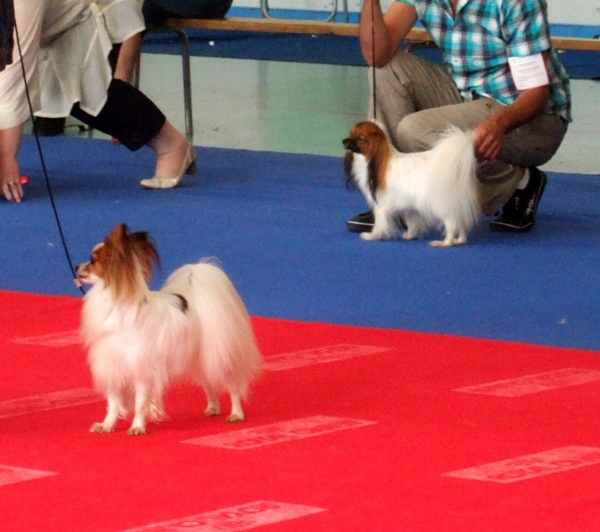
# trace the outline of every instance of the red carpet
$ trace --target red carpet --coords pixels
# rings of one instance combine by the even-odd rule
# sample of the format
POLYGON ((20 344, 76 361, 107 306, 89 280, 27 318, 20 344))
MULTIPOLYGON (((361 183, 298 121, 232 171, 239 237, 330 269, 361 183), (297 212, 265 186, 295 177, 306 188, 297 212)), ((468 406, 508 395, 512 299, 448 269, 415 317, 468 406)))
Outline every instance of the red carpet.
POLYGON ((92 391, 83 348, 77 343, 80 303, 79 299, 0 292, 0 529, 57 531, 186 530, 353 531, 600 530, 600 433, 598 427, 600 396, 600 359, 597 352, 573 350, 405 332, 255 318, 253 322, 267 365, 246 406, 246 423, 230 427, 222 418, 205 419, 203 394, 194 388, 180 387, 168 393, 166 404, 171 420, 150 427, 147 437, 128 437, 124 421, 112 435, 89 434, 89 426, 104 417, 104 403, 92 391))

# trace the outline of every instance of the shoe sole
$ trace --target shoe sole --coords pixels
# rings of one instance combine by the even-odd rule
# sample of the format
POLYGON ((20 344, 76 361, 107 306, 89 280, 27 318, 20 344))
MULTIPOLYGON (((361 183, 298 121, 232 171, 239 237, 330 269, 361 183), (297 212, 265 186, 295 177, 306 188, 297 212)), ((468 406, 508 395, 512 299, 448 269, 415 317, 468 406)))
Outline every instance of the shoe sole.
POLYGON ((535 219, 537 215, 538 208, 544 193, 547 182, 547 177, 545 173, 540 171, 541 173, 541 180, 540 185, 538 191, 538 197, 537 201, 534 206, 533 218, 535 219))
POLYGON ((373 227, 373 224, 357 222, 349 221, 348 223, 347 221, 347 226, 348 230, 352 232, 357 233, 371 232, 373 227))

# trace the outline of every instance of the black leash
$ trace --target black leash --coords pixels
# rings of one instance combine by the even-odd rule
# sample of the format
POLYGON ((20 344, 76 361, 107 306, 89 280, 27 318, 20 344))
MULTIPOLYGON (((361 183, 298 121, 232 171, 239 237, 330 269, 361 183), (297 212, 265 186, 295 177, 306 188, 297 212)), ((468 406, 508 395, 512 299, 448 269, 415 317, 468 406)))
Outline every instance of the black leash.
MULTIPOLYGON (((35 139, 45 181, 47 190, 50 200, 55 220, 59 233, 63 249, 65 253, 68 264, 74 279, 77 279, 77 277, 68 248, 53 193, 40 141, 31 101, 29 89, 27 81, 21 46, 20 39, 15 16, 12 12, 17 47, 21 63, 22 74, 25 86, 26 97, 33 126, 33 132, 35 139)), ((76 282, 76 284, 84 296, 85 292, 81 284, 76 282)))
POLYGON ((373 116, 374 121, 377 119, 376 101, 376 77, 375 54, 375 27, 374 12, 373 3, 377 0, 371 0, 371 26, 372 48, 372 67, 371 65, 372 73, 372 94, 373 116))

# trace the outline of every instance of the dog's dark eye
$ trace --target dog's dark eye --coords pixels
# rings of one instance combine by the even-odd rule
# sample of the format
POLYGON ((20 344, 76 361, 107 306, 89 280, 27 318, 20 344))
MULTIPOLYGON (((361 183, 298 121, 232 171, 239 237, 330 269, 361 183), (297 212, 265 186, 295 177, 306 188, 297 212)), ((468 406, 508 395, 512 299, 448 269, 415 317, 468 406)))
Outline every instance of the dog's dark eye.
POLYGON ((96 259, 93 255, 91 256, 90 257, 90 262, 89 260, 90 265, 91 265, 95 264, 96 260, 96 259))
POLYGON ((364 142, 366 141, 365 137, 361 136, 358 136, 357 138, 357 142, 364 142))

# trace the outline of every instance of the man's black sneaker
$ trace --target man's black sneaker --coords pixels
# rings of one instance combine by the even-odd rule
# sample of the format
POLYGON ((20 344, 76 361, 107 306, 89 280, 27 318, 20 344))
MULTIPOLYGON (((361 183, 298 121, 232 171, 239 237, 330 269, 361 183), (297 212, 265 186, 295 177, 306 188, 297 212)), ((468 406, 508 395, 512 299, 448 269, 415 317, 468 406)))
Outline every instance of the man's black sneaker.
POLYGON ((347 222, 347 226, 349 231, 359 233, 367 232, 371 232, 374 224, 374 216, 372 211, 367 211, 369 212, 362 213, 354 217, 347 222))
POLYGON ((490 223, 490 230, 497 232, 525 232, 530 230, 535 224, 535 220, 539 204, 544 192, 547 180, 546 174, 537 168, 531 166, 529 182, 523 190, 516 190, 511 198, 503 208, 501 216, 490 223))

